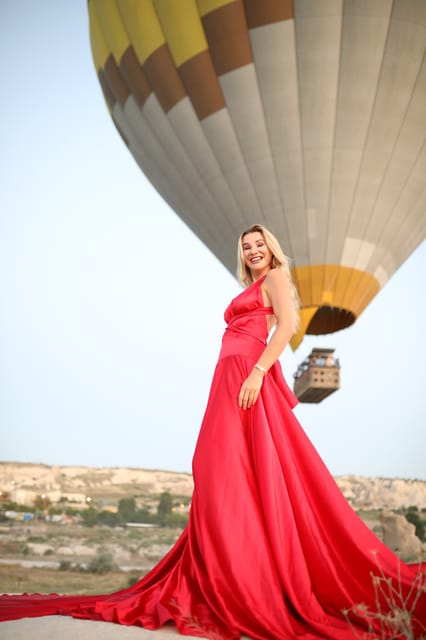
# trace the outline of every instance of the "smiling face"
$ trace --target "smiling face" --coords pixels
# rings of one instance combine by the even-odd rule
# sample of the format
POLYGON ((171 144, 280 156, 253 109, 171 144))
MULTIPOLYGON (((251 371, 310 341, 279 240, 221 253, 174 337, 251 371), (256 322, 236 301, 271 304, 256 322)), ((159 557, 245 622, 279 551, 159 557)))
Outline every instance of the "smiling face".
POLYGON ((245 263, 251 274, 254 281, 266 274, 270 269, 273 255, 266 243, 261 232, 255 230, 244 235, 241 242, 242 251, 245 263))

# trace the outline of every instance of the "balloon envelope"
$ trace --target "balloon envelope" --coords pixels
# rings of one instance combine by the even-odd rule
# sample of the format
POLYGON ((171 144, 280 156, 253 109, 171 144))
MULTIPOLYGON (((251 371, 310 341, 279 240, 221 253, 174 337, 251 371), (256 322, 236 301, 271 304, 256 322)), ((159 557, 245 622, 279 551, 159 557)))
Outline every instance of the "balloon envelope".
POLYGON ((351 325, 394 272, 424 238, 426 202, 426 65, 425 61, 426 3, 422 0, 294 0, 180 0, 89 0, 90 37, 97 73, 112 119, 141 169, 171 207, 232 273, 236 271, 236 244, 239 233, 254 223, 264 224, 278 237, 293 266, 292 271, 302 301, 301 328, 291 343, 295 349, 306 333, 329 333, 351 325))

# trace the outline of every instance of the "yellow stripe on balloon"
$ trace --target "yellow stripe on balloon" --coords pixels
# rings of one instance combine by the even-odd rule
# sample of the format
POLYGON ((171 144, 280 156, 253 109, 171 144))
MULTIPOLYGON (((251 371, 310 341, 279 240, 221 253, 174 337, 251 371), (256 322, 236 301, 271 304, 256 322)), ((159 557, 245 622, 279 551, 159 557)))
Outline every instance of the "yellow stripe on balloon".
POLYGON ((111 53, 105 40, 95 6, 94 2, 92 1, 88 3, 88 9, 90 21, 90 39, 93 59, 95 64, 96 69, 98 72, 102 69, 111 53))
POLYGON ((130 38, 131 43, 135 51, 139 62, 142 66, 148 57, 158 49, 165 44, 165 38, 155 9, 152 0, 117 0, 117 4, 123 21, 130 38))
MULTIPOLYGON (((320 300, 322 304, 326 303, 323 296, 323 287, 325 271, 325 265, 315 265, 312 275, 311 279, 312 299, 315 303, 320 300)), ((312 266, 311 269, 312 272, 312 266)))
POLYGON ((197 0, 197 4, 199 13, 202 17, 207 14, 226 5, 231 4, 237 0, 197 0))
POLYGON ((380 285, 376 279, 364 272, 353 269, 353 274, 350 282, 343 299, 342 304, 351 307, 351 311, 358 317, 370 301, 378 292, 380 288, 380 285))
MULTIPOLYGON (((127 33, 125 29, 115 0, 95 0, 96 10, 100 25, 106 40, 113 53, 117 65, 119 65, 122 56, 131 44, 127 33)), ((90 1, 92 5, 93 0, 90 1)))
POLYGON ((360 270, 339 265, 308 265, 292 268, 292 275, 297 286, 302 305, 300 316, 300 328, 290 342, 293 351, 298 347, 306 333, 311 333, 309 326, 317 311, 324 307, 344 311, 352 314, 356 320, 380 289, 380 283, 370 274, 360 270))
POLYGON ((380 289, 380 285, 376 278, 367 272, 339 265, 309 265, 293 268, 292 272, 297 283, 299 294, 304 305, 311 306, 330 306, 343 309, 358 316, 380 289), (326 287, 323 286, 326 281, 326 287))
POLYGON ((195 0, 181 0, 178 2, 172 2, 169 0, 154 0, 154 5, 176 67, 178 67, 203 51, 207 50, 208 46, 206 40, 195 0))

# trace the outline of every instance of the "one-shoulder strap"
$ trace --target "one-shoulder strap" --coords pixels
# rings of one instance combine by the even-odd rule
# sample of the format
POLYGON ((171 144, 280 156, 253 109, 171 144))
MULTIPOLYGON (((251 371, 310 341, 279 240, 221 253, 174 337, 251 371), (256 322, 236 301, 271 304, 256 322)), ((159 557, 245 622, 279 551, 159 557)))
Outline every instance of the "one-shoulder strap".
MULTIPOLYGON (((257 315, 273 315, 273 308, 270 306, 266 307, 262 305, 258 310, 261 312, 257 315)), ((259 302, 261 301, 263 304, 263 295, 262 290, 260 285, 259 287, 258 294, 259 298, 259 302)), ((266 273, 265 275, 258 279, 255 284, 261 285, 265 279, 267 275, 266 273)))

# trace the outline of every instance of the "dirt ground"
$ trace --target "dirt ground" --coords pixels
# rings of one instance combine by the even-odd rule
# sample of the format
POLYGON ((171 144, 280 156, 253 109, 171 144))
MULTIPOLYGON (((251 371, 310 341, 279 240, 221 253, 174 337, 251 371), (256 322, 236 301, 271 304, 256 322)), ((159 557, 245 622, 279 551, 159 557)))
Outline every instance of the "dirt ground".
POLYGON ((185 636, 178 635, 177 628, 171 625, 156 631, 151 631, 137 627, 130 627, 104 622, 85 621, 61 616, 49 616, 42 618, 28 618, 20 620, 0 623, 0 636, 1 640, 42 640, 91 640, 176 640, 185 636))

